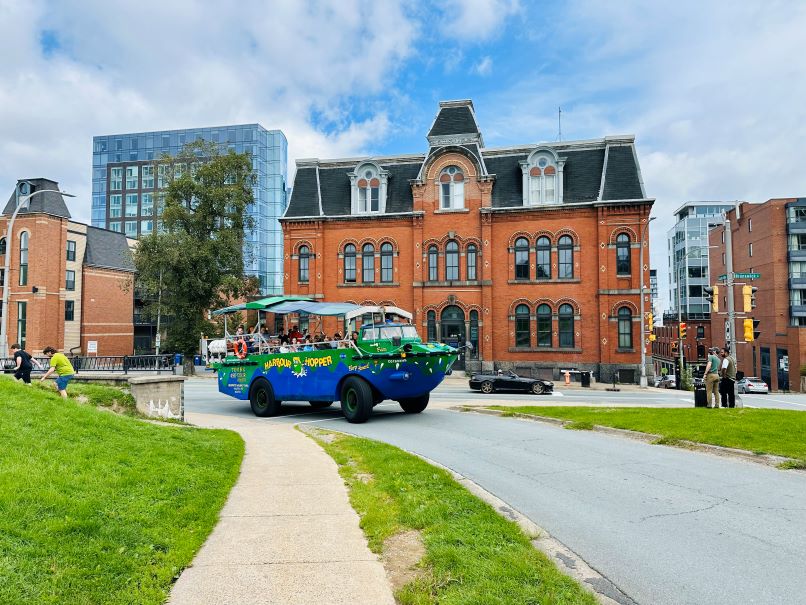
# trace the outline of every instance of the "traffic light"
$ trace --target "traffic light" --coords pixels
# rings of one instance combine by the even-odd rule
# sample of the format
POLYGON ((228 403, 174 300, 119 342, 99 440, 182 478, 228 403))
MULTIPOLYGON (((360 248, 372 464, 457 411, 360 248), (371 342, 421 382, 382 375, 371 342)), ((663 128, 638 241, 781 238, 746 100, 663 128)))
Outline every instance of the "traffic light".
POLYGON ((651 335, 654 331, 654 318, 652 313, 650 312, 651 313, 647 313, 647 330, 651 335))
POLYGON ((681 339, 685 339, 686 337, 687 330, 687 326, 686 322, 680 322, 679 327, 679 338, 681 339))
POLYGON ((744 342, 754 342, 754 324, 753 319, 748 318, 743 320, 744 338, 744 342))
POLYGON ((719 312, 719 289, 718 285, 714 285, 713 287, 707 286, 702 289, 705 293, 705 297, 711 304, 714 312, 719 312))
POLYGON ((753 319, 753 334, 754 340, 758 340, 760 336, 760 330, 759 332, 758 328, 760 321, 761 320, 753 319))
POLYGON ((744 307, 744 312, 747 313, 751 312, 756 306, 755 294, 759 288, 752 286, 746 285, 742 287, 744 307))
POLYGON ((674 340, 671 344, 671 348, 672 356, 677 356, 678 354, 678 343, 674 340))

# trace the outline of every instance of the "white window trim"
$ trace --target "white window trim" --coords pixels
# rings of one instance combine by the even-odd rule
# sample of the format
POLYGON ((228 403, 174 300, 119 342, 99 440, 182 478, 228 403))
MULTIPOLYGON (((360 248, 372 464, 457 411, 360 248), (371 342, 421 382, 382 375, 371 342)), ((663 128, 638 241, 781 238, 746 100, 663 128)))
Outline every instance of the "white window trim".
POLYGON ((523 201, 524 206, 554 205, 563 203, 563 174, 565 159, 558 156, 552 149, 544 147, 538 147, 532 151, 526 160, 520 161, 522 173, 523 201), (537 163, 540 157, 546 157, 547 155, 549 159, 549 165, 553 165, 556 169, 555 176, 555 200, 551 202, 543 202, 545 195, 545 178, 541 176, 540 192, 539 199, 533 199, 531 184, 531 177, 530 172, 533 167, 538 167, 537 163))
MULTIPOLYGON (((348 174, 351 185, 351 214, 356 215, 369 215, 382 214, 386 212, 386 204, 389 173, 373 162, 363 162, 358 165, 354 171, 348 174), (379 189, 378 211, 374 211, 370 209, 362 211, 359 207, 359 188, 357 184, 360 179, 365 178, 363 174, 368 169, 373 171, 373 178, 378 178, 380 182, 379 189)), ((367 186, 367 205, 371 208, 371 188, 367 186)))
POLYGON ((440 170, 435 181, 437 187, 438 201, 438 207, 437 211, 445 212, 466 210, 466 175, 460 166, 450 164, 456 167, 458 172, 462 173, 463 179, 461 182, 462 188, 461 204, 456 203, 458 196, 456 192, 457 184, 452 177, 450 183, 442 183, 440 179, 446 168, 451 166, 447 166, 440 170), (443 205, 442 186, 445 184, 450 184, 450 195, 449 193, 450 202, 447 207, 443 205))

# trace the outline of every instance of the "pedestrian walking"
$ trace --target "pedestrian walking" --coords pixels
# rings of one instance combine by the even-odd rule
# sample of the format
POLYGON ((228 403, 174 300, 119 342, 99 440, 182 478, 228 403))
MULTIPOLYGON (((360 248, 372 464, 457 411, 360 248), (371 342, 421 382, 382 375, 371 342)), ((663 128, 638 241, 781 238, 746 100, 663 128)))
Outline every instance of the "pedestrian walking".
POLYGON ((57 376, 56 381, 56 387, 62 397, 67 399, 67 385, 76 372, 70 362, 64 354, 56 351, 54 347, 46 347, 42 353, 49 358, 49 363, 50 367, 40 380, 43 381, 56 371, 57 376))
POLYGON ((713 347, 709 349, 708 360, 704 371, 706 392, 706 403, 707 407, 717 409, 719 406, 719 388, 720 378, 719 373, 721 361, 717 353, 717 348, 713 347))
POLYGON ((735 392, 736 370, 736 361, 730 353, 729 349, 723 348, 721 352, 721 360, 720 373, 721 379, 720 383, 721 405, 723 407, 735 408, 736 400, 735 392))
POLYGON ((10 347, 15 365, 14 379, 21 380, 26 384, 30 386, 31 382, 30 375, 34 364, 41 367, 28 352, 23 349, 20 344, 15 343, 10 347))

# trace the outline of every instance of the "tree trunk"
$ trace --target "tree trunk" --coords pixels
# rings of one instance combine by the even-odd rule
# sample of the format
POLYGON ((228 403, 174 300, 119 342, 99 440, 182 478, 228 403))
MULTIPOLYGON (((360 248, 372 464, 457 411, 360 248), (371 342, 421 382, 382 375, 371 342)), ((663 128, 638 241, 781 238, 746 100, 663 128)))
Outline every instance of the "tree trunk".
POLYGON ((195 372, 194 355, 189 355, 185 354, 183 360, 183 376, 194 376, 195 372))

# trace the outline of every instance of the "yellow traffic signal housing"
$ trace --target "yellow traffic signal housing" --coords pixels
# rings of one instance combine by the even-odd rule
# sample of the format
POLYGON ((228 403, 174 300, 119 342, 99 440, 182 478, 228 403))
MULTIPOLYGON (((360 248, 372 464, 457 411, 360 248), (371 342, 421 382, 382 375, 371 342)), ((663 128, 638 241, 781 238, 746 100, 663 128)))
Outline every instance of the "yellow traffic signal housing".
POLYGON ((648 313, 647 316, 647 325, 648 331, 649 333, 653 333, 654 329, 654 318, 652 313, 648 313))
POLYGON ((743 303, 743 309, 745 313, 751 312, 752 308, 752 289, 750 285, 746 285, 742 287, 743 303))
POLYGON ((656 335, 653 333, 652 332, 649 336, 649 340, 652 342, 656 341, 656 335))
POLYGON ((754 323, 752 318, 748 318, 743 320, 744 340, 746 342, 754 342, 754 323))
POLYGON ((681 339, 685 339, 686 337, 687 330, 687 326, 686 322, 680 322, 679 327, 679 336, 681 339))
POLYGON ((703 288, 705 294, 705 298, 711 303, 713 311, 718 313, 719 309, 719 288, 717 284, 713 286, 707 286, 703 288))

